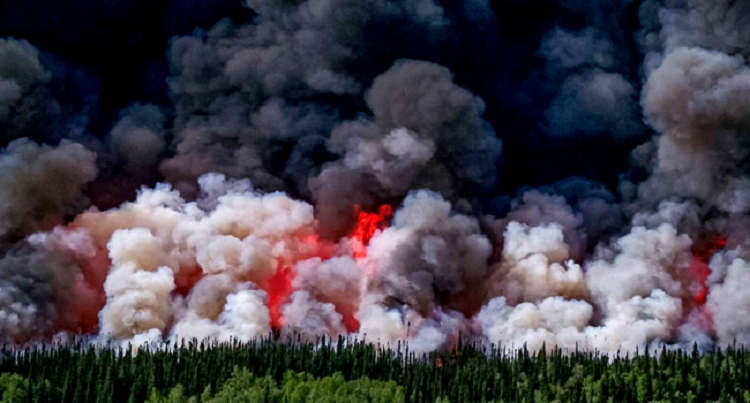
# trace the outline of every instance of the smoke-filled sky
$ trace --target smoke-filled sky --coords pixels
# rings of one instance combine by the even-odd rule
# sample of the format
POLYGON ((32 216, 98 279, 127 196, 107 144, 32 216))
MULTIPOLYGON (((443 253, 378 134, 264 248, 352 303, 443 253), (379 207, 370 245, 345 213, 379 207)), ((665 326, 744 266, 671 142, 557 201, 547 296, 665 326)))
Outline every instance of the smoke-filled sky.
POLYGON ((191 1, 92 0, 4 0, 0 10, 0 342, 25 343, 73 334, 131 343, 188 338, 248 339, 266 334, 343 335, 381 342, 408 340, 415 352, 450 348, 459 337, 538 349, 544 344, 615 351, 662 343, 677 347, 697 343, 703 348, 750 340, 750 154, 750 3, 727 0, 251 0, 191 1))

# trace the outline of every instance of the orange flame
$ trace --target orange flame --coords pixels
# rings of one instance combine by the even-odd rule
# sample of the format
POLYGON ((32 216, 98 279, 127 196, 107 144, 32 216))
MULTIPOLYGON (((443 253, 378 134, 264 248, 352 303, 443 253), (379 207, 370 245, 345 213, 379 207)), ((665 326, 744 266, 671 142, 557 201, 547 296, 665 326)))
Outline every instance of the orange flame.
POLYGON ((355 212, 357 215, 357 225, 352 235, 354 241, 353 246, 354 257, 361 260, 367 256, 367 245, 377 230, 382 230, 387 226, 387 222, 393 213, 391 205, 381 205, 376 213, 370 213, 361 211, 359 206, 355 206, 355 212))

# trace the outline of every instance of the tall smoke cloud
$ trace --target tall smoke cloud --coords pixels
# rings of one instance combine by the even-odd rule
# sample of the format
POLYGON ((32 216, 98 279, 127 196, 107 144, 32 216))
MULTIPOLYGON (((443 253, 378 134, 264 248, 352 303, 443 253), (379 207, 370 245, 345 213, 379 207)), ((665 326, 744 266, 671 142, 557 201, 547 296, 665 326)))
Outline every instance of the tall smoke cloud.
POLYGON ((750 340, 750 296, 744 288, 750 268, 750 179, 748 175, 750 111, 750 8, 744 2, 688 0, 594 2, 454 0, 353 1, 349 0, 166 2, 159 7, 124 0, 107 8, 97 3, 87 15, 70 15, 60 3, 7 1, 0 28, 0 342, 21 343, 52 339, 58 333, 89 335, 123 344, 193 339, 250 340, 270 334, 314 342, 324 336, 343 336, 390 345, 403 341, 416 353, 453 348, 461 338, 518 347, 633 351, 647 345, 709 348, 750 340))

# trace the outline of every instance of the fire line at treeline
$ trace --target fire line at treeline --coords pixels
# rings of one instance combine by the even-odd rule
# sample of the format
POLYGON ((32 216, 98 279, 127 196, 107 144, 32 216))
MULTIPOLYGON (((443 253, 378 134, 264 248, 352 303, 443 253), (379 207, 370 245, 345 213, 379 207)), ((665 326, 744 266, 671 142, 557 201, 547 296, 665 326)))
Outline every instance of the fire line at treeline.
MULTIPOLYGON (((389 224, 394 210, 390 205, 384 204, 379 207, 376 212, 367 212, 357 205, 353 208, 356 219, 356 225, 351 233, 353 254, 356 259, 365 259, 367 255, 367 245, 377 231, 385 229, 389 224)), ((292 283, 294 279, 294 270, 288 266, 284 266, 275 273, 268 282, 268 307, 271 319, 271 328, 277 336, 284 324, 284 319, 281 313, 281 307, 288 299, 294 290, 292 283)), ((359 328, 359 321, 349 312, 341 312, 347 331, 356 332, 359 328)), ((318 242, 317 236, 313 236, 307 239, 311 242, 318 242)))

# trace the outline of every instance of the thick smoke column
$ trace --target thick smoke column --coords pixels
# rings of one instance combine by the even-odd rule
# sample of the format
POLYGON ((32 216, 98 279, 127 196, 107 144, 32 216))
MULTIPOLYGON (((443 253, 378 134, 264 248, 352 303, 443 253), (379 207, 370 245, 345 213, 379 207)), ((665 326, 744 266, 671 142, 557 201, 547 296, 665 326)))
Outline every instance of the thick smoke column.
POLYGON ((483 101, 452 82, 452 75, 446 68, 430 63, 406 60, 398 62, 386 72, 375 79, 366 96, 367 106, 373 113, 373 119, 362 119, 343 123, 333 129, 329 143, 329 150, 342 156, 340 163, 327 165, 312 184, 318 215, 325 231, 348 214, 354 205, 373 205, 376 201, 402 196, 410 189, 429 188, 451 196, 464 188, 476 190, 490 189, 496 182, 496 169, 494 164, 500 153, 500 143, 490 125, 481 118, 485 108, 483 101))
MULTIPOLYGON (((169 2, 162 34, 176 35, 144 60, 131 60, 139 93, 116 101, 110 76, 96 77, 97 66, 85 66, 89 51, 65 61, 66 53, 55 40, 0 39, 0 342, 44 341, 62 332, 127 343, 203 338, 251 340, 271 333, 314 341, 323 336, 344 336, 390 344, 405 340, 415 353, 455 347, 460 337, 505 345, 631 351, 648 344, 684 347, 696 342, 703 348, 750 341, 750 297, 744 285, 750 280, 750 179, 748 175, 750 112, 750 8, 743 2, 691 0, 683 1, 606 2, 402 0, 394 1, 308 0, 248 0, 248 15, 196 24, 200 18, 169 2), (535 16, 520 25, 506 16, 535 16)), ((101 46, 134 50, 127 40, 103 36, 101 46)), ((204 6, 207 15, 224 15, 225 5, 204 6)), ((71 32, 71 44, 95 46, 71 32)), ((127 38, 150 37, 130 26, 127 38)))

